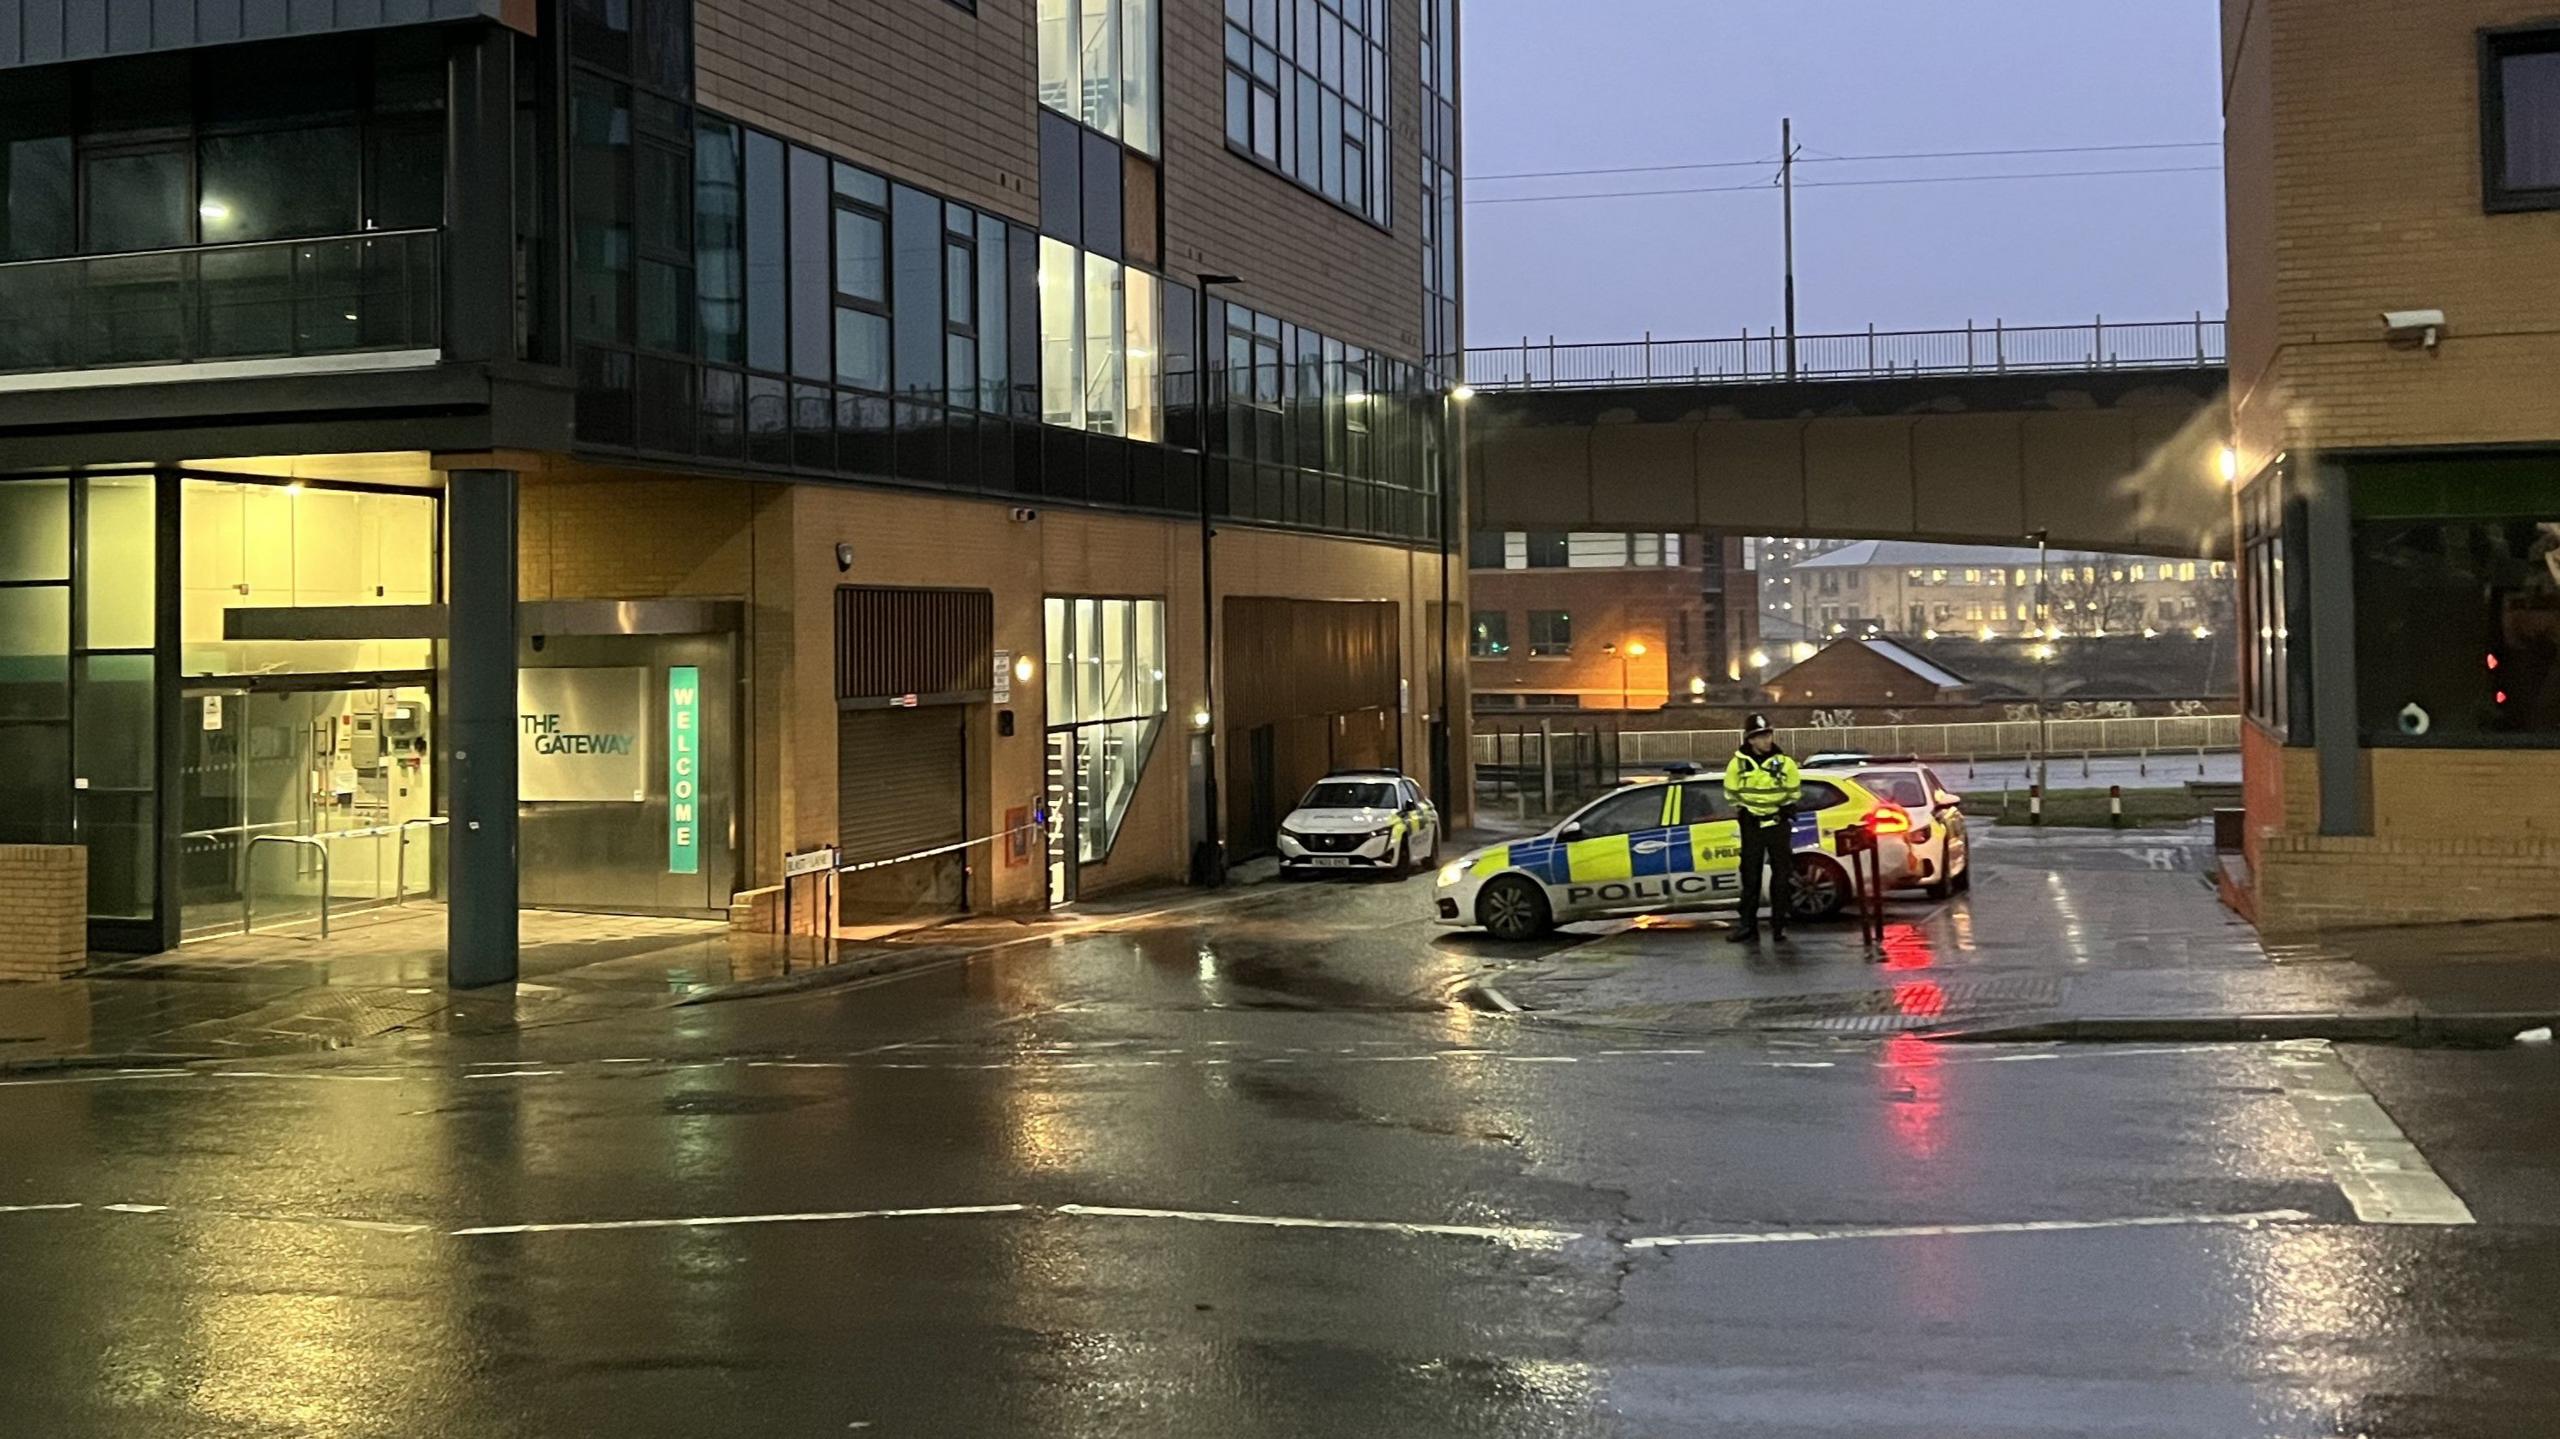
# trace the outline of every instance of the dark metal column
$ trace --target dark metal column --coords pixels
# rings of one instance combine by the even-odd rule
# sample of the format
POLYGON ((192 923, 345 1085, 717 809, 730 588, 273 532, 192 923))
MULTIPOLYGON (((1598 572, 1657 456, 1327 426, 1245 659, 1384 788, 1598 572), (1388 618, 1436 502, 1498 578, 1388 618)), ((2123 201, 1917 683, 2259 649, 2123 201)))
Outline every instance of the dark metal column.
POLYGON ((449 675, 443 719, 449 812, 448 983, 457 989, 512 982, 518 973, 517 762, 517 474, 503 470, 459 470, 448 475, 449 579, 449 675))
POLYGON ((2369 833, 2362 769, 2356 669, 2351 495, 2348 476, 2341 466, 2323 463, 2311 466, 2306 496, 2306 581, 2309 609, 2312 727, 2319 768, 2320 833, 2349 837, 2369 833))

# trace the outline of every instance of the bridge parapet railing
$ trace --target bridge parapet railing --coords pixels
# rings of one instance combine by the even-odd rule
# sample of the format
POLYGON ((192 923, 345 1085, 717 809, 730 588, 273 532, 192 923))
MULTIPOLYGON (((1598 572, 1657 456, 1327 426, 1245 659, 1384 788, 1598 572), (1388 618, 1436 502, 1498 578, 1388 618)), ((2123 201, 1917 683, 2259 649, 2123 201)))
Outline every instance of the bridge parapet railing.
POLYGON ((2227 364, 2227 324, 2198 314, 2187 320, 2112 323, 2095 316, 2091 325, 2009 327, 1997 320, 1990 327, 1798 335, 1792 346, 1775 331, 1710 338, 1558 343, 1555 339, 1467 351, 1466 382, 1483 389, 1579 388, 1714 382, 1829 381, 1952 374, 2035 373, 2201 367, 2227 364))

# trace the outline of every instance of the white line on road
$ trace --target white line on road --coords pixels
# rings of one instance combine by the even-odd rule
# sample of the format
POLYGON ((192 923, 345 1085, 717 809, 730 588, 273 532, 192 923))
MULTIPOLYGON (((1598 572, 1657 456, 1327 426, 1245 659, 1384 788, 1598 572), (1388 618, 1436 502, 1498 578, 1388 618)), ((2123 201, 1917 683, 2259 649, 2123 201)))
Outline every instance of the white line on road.
POLYGON ((0 1213, 23 1213, 68 1211, 83 1208, 81 1204, 75 1203, 55 1203, 0 1205, 0 1213))
POLYGON ((238 1070, 207 1071, 210 1077, 226 1079, 264 1079, 321 1082, 377 1083, 401 1083, 404 1076, 319 1073, 304 1074, 283 1072, 238 1070))
POLYGON ((61 1074, 30 1078, 0 1080, 0 1087, 22 1087, 125 1082, 151 1079, 195 1077, 193 1072, 181 1070, 151 1070, 147 1071, 122 1071, 82 1074, 61 1074))
POLYGON ((2373 1223, 2424 1225, 2471 1225, 2475 1216, 2325 1041, 2285 1046, 2276 1058, 2287 1096, 2321 1148, 2334 1180, 2361 1220, 2373 1223))
POLYGON ((515 1069, 473 1072, 462 1076, 468 1080, 496 1079, 530 1077, 547 1077, 561 1075, 564 1071, 556 1069, 515 1069))
POLYGON ((1134 1207, 1068 1204, 1055 1207, 1058 1214, 1080 1216, 1169 1220, 1258 1227, 1356 1231, 1394 1234, 1412 1237, 1429 1236, 1469 1238, 1522 1247, 1551 1247, 1583 1237, 1576 1232, 1522 1226, 1481 1226, 1389 1221, 1328 1219, 1134 1207))
POLYGON ((449 1231, 454 1238, 521 1234, 666 1229, 716 1228, 755 1225, 821 1223, 877 1219, 1005 1214, 1026 1212, 1028 1206, 1017 1204, 983 1205, 667 1218, 477 1226, 449 1231))
POLYGON ((1942 1237, 2226 1225, 2252 1225, 2308 1222, 2316 1216, 2290 1209, 2231 1214, 2187 1214, 2084 1220, 2054 1220, 1922 1226, 1853 1226, 1816 1230, 1719 1232, 1635 1238, 1626 1242, 1631 1249, 1801 1243, 1860 1239, 1942 1237))

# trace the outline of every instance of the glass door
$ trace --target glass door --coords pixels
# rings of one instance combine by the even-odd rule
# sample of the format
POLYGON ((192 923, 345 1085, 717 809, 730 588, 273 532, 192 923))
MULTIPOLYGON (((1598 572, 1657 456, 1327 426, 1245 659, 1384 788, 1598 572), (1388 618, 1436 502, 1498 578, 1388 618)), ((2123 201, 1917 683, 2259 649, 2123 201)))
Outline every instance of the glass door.
POLYGON ((1051 906, 1068 904, 1075 899, 1078 838, 1074 798, 1077 782, 1077 733, 1070 728, 1048 731, 1046 758, 1046 821, 1044 836, 1048 874, 1048 895, 1051 906))

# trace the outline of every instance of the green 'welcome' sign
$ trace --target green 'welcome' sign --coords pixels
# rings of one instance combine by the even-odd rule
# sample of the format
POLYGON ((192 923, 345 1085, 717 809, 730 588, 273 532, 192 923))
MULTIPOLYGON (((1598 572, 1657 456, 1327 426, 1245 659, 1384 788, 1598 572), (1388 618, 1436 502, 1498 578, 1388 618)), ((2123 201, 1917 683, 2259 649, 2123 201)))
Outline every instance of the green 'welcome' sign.
POLYGON ((700 705, 698 668, 689 666, 670 667, 668 684, 669 792, 668 872, 690 876, 699 872, 698 790, 700 705))

